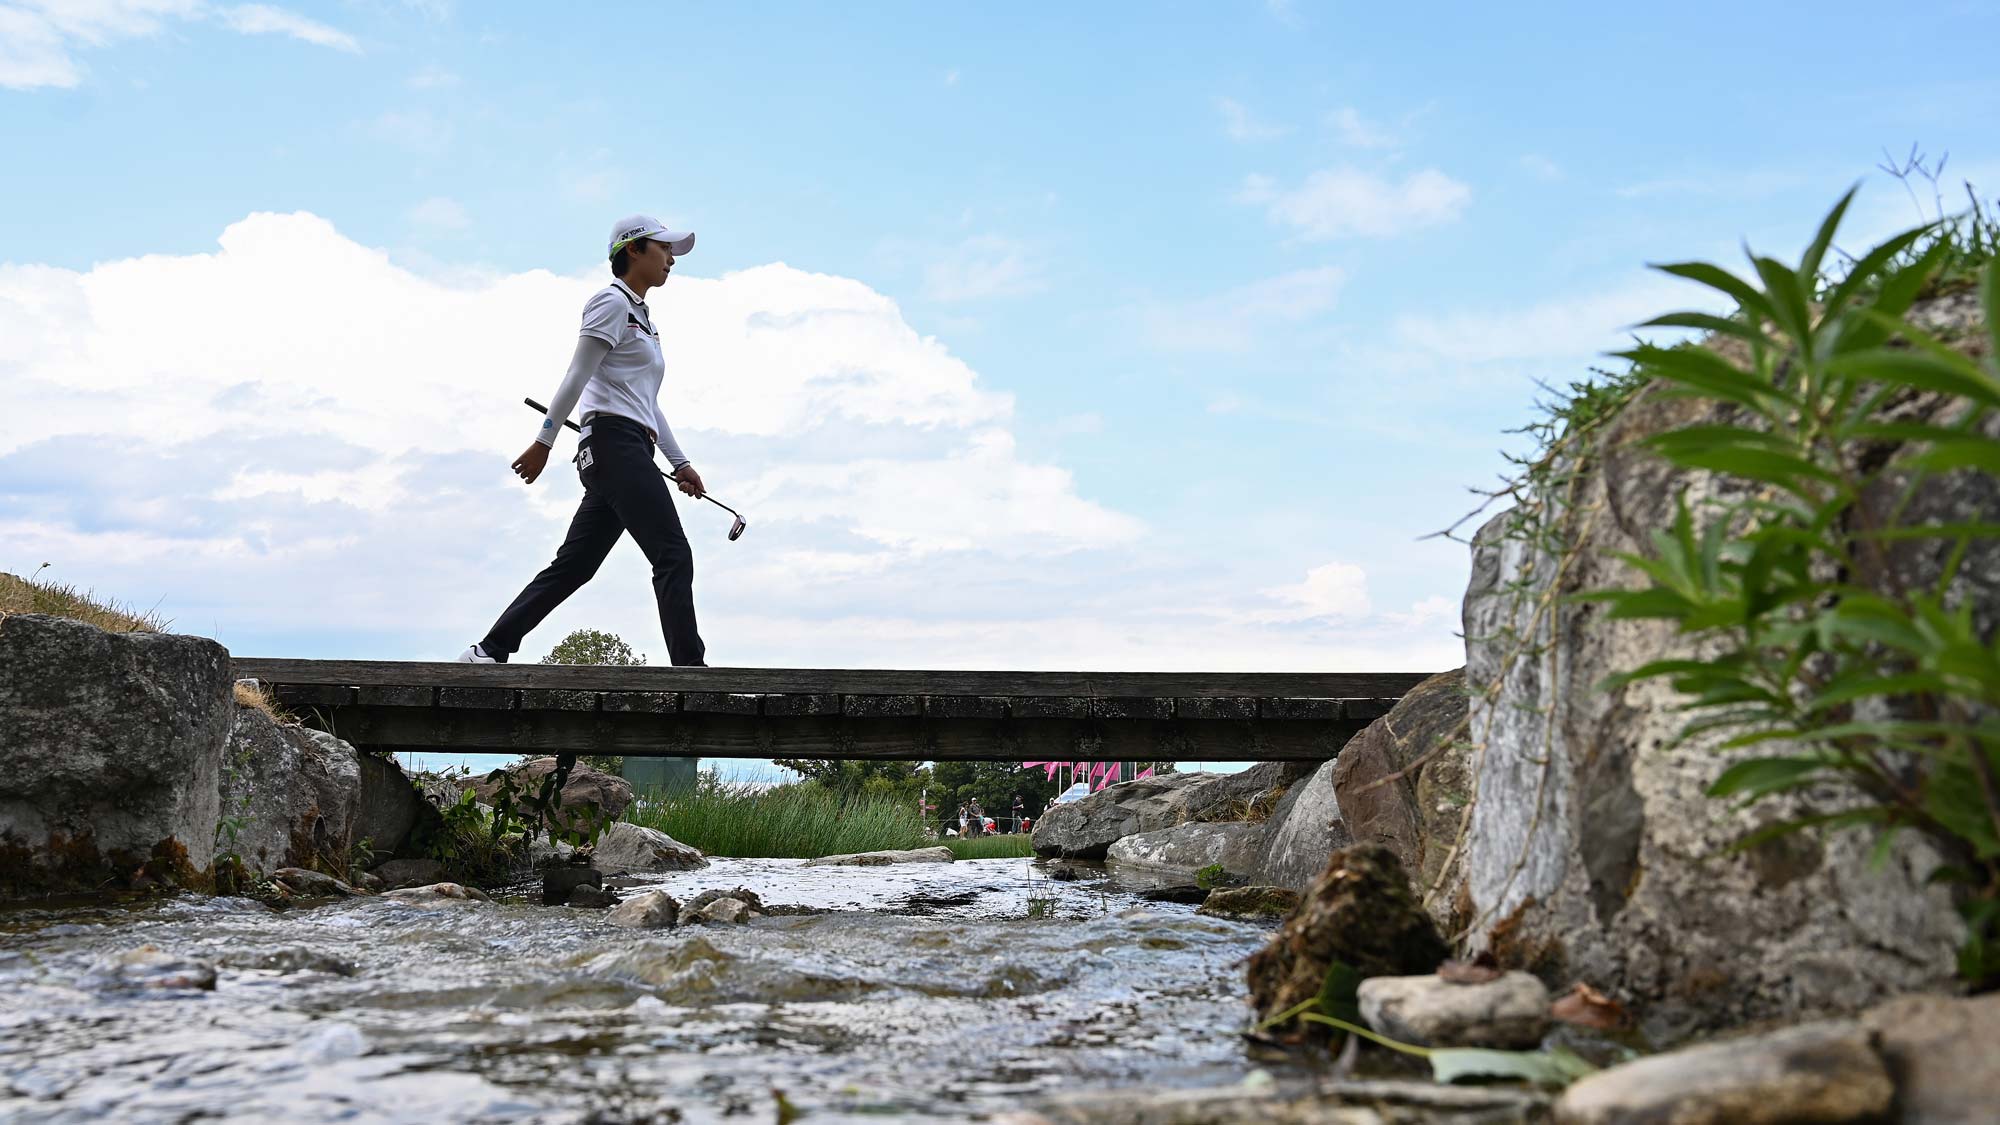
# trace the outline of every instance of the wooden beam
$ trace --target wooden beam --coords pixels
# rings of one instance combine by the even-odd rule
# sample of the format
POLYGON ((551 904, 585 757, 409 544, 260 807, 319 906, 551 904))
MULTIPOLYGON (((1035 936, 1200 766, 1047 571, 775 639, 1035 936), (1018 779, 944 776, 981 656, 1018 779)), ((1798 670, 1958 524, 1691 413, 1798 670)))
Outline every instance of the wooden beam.
POLYGON ((1395 700, 1431 674, 1420 672, 1322 673, 1054 672, 740 668, 710 668, 380 661, 308 660, 246 657, 233 660, 235 678, 253 678, 273 685, 349 687, 412 687, 445 689, 535 689, 721 695, 962 696, 1089 699, 1176 698, 1180 699, 1298 697, 1395 700))
POLYGON ((1330 760, 1362 724, 1345 720, 1325 722, 1253 722, 1217 719, 1120 720, 936 718, 917 716, 804 715, 780 717, 717 713, 614 711, 430 709, 385 705, 351 705, 325 709, 306 718, 352 743, 381 749, 510 753, 590 752, 652 757, 781 757, 894 760, 1330 760))

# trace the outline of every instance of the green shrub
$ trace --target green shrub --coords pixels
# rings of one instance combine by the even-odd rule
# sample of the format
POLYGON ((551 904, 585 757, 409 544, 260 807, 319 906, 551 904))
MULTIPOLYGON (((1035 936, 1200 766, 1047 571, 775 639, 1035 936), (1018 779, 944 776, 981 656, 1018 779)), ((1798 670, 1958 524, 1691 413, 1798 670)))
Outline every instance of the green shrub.
POLYGON ((971 838, 950 838, 943 841, 957 859, 963 860, 1009 858, 1026 858, 1034 855, 1031 836, 1024 834, 998 834, 971 838))
POLYGON ((1852 191, 1831 211, 1796 267, 1753 254, 1754 281, 1702 262, 1659 267, 1716 289, 1738 306, 1731 317, 1677 312, 1649 325, 1712 332, 1718 346, 1638 347, 1624 354, 1642 381, 1667 394, 1706 401, 1712 407, 1698 423, 1651 436, 1645 443, 1673 464, 1751 484, 1693 506, 1681 496, 1674 525, 1654 531, 1651 553, 1624 557, 1645 580, 1636 588, 1589 592, 1616 619, 1661 618, 1720 651, 1708 660, 1659 660, 1606 681, 1605 688, 1662 676, 1689 699, 1683 736, 1718 735, 1725 750, 1782 745, 1784 751, 1738 761, 1723 772, 1710 793, 1747 802, 1837 783, 1859 799, 1838 809, 1788 819, 1751 835, 1745 845, 1801 829, 1863 826, 1878 830, 1883 846, 1898 829, 1919 829, 1953 859, 1939 877, 1962 881, 1972 934, 1961 956, 1961 971, 1973 981, 2000 982, 2000 649, 1981 634, 1958 574, 1971 548, 2000 536, 2000 523, 1931 521, 1912 515, 1912 499, 1951 474, 2000 474, 2000 441, 1990 436, 2000 400, 2000 263, 1994 262, 1991 223, 1976 207, 1969 220, 1927 225, 1889 239, 1832 278, 1822 269, 1852 191), (1948 346, 1904 319, 1919 295, 1971 287, 1975 271, 1986 324, 1983 361, 1948 346), (1935 579, 1915 583, 1896 553, 1915 547, 1937 563, 1935 579), (1933 404, 1918 421, 1912 403, 1933 404))

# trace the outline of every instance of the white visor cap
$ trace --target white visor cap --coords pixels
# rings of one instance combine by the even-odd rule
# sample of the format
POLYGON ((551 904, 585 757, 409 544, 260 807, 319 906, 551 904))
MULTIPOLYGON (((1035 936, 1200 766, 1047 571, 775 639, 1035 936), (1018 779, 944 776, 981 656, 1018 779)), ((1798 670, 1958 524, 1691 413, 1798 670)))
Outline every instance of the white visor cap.
POLYGON ((633 241, 643 238, 665 243, 675 256, 685 255, 691 250, 695 240, 694 232, 669 230, 660 220, 644 215, 632 215, 619 220, 612 229, 608 244, 607 257, 614 256, 620 248, 633 241))

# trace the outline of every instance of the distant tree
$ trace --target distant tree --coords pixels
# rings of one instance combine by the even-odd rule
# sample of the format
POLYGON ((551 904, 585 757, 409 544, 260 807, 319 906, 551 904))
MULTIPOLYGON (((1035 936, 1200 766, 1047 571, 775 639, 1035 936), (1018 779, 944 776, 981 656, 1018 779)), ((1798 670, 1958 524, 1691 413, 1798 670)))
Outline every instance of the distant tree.
POLYGON ((931 771, 918 761, 838 761, 814 759, 776 759, 775 764, 844 795, 890 796, 908 799, 913 805, 931 783, 931 771))
MULTIPOLYGON (((630 646, 615 634, 591 629, 578 629, 563 637, 540 662, 544 664, 636 666, 645 664, 645 656, 634 653, 630 646)), ((578 755, 579 761, 607 773, 623 773, 624 757, 617 755, 578 755)))
POLYGON ((630 646, 615 634, 589 629, 578 629, 563 638, 540 662, 545 664, 634 666, 646 664, 645 656, 635 653, 630 646))
POLYGON ((1014 799, 1020 796, 1027 816, 1036 818, 1058 791, 1058 786, 1041 768, 1023 769, 1014 763, 985 761, 939 761, 932 768, 938 816, 943 823, 955 826, 959 802, 976 800, 1002 831, 1011 830, 1010 818, 1014 799))

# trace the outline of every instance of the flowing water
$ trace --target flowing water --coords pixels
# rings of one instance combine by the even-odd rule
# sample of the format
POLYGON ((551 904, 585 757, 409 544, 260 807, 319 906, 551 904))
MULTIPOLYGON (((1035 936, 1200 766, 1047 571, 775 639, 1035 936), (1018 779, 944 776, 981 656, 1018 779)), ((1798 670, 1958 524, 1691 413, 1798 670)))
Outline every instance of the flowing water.
POLYGON ((665 931, 623 931, 597 910, 446 901, 422 906, 369 897, 280 912, 241 898, 189 898, 0 912, 0 1121, 777 1121, 780 1093, 811 1122, 974 1121, 1068 1091, 1233 1083, 1251 1069, 1238 1035, 1245 1017, 1242 962, 1267 936, 1258 926, 1196 916, 1191 907, 1143 902, 1106 884, 1050 882, 1026 859, 876 867, 802 867, 797 861, 717 859, 705 870, 647 879, 683 899, 702 889, 748 887, 767 901, 835 910, 665 931))

